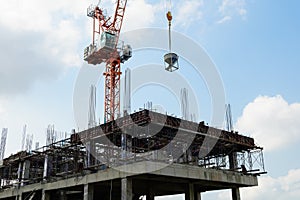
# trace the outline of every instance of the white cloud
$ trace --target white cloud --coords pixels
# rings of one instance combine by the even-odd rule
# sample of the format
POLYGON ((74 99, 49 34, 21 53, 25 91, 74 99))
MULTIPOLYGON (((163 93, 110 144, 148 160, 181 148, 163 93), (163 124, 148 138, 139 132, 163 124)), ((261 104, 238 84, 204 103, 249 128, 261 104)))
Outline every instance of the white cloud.
POLYGON ((128 1, 128 4, 125 12, 124 21, 124 26, 122 29, 123 31, 127 31, 139 28, 143 28, 148 27, 153 24, 156 20, 156 16, 155 13, 160 10, 156 8, 156 4, 150 3, 148 3, 144 0, 130 0, 132 1, 128 1))
POLYGON ((89 3, 88 1, 84 1, 76 0, 72 1, 48 0, 41 1, 37 0, 29 0, 25 1, 19 0, 12 0, 8 1, 1 2, 0 13, 0 24, 4 25, 14 30, 18 30, 19 31, 23 30, 38 31, 47 31, 52 29, 55 25, 55 20, 62 16, 70 18, 77 18, 86 12, 86 8, 88 7, 89 3))
POLYGON ((290 170, 286 176, 279 177, 277 178, 273 178, 269 176, 263 176, 259 178, 259 186, 257 187, 249 188, 245 188, 241 190, 242 195, 242 199, 249 200, 266 200, 264 199, 280 200, 284 199, 295 200, 299 199, 300 193, 300 169, 292 169, 294 170, 290 170))
MULTIPOLYGON (((239 12, 242 10, 246 11, 244 7, 245 7, 246 3, 246 1, 244 0, 222 0, 222 2, 220 6, 219 7, 219 12, 223 14, 233 13, 234 12, 238 12, 240 14, 239 12)), ((246 13, 241 13, 244 14, 246 13)))
POLYGON ((226 22, 232 19, 231 18, 230 16, 225 16, 216 23, 221 24, 226 22))
MULTIPOLYGON (((5 105, 5 100, 4 99, 0 99, 0 120, 1 122, 4 121, 6 112, 5 105)), ((3 123, 2 125, 4 125, 3 123)), ((0 127, 1 129, 1 125, 0 127)))
POLYGON ((184 199, 184 195, 180 194, 181 195, 173 195, 167 196, 155 197, 156 200, 183 200, 184 199))
MULTIPOLYGON (((30 91, 31 95, 18 95, 13 98, 7 99, 0 97, 0 108, 4 108, 4 112, 0 114, 0 130, 5 127, 8 128, 7 144, 6 146, 5 155, 7 156, 20 150, 21 148, 22 127, 27 123, 28 133, 34 135, 34 142, 40 142, 41 145, 45 145, 45 131, 48 124, 55 124, 56 130, 66 131, 69 133, 74 126, 73 117, 72 102, 70 102, 72 90, 72 84, 69 86, 60 86, 65 88, 58 92, 57 86, 52 88, 44 84, 39 85, 39 89, 35 88, 36 91, 30 91), (62 90, 65 94, 61 94, 62 90)), ((59 85, 59 82, 55 83, 53 84, 59 85)))
POLYGON ((45 49, 46 49, 52 54, 53 58, 61 59, 62 62, 68 66, 77 66, 82 63, 81 62, 82 58, 81 57, 76 51, 81 38, 80 35, 81 31, 80 31, 78 26, 74 21, 70 20, 61 20, 55 29, 51 29, 48 33, 45 42, 45 49))
POLYGON ((176 11, 177 11, 175 14, 176 16, 174 20, 175 20, 175 25, 177 25, 181 26, 185 28, 191 25, 192 22, 200 20, 203 18, 203 14, 201 10, 201 9, 204 4, 203 0, 190 0, 186 1, 181 1, 177 4, 176 11))
POLYGON ((259 145, 263 146, 267 150, 265 151, 279 150, 286 147, 291 144, 293 144, 300 140, 300 136, 299 132, 300 126, 300 103, 289 104, 280 95, 272 97, 262 96, 257 97, 254 101, 250 103, 244 108, 242 116, 238 120, 236 126, 237 130, 244 134, 249 133, 257 141, 259 145))
POLYGON ((0 54, 0 96, 14 95, 15 94, 26 92, 32 85, 38 81, 45 81, 55 79, 58 75, 61 70, 60 67, 60 62, 48 55, 50 53, 43 46, 44 39, 40 34, 29 32, 24 31, 20 33, 5 29, 0 26, 0 47, 1 45, 0 54))
MULTIPOLYGON (((258 186, 254 187, 246 188, 240 188, 241 199, 246 200, 267 200, 265 199, 280 200, 286 199, 293 200, 298 200, 300 195, 300 169, 293 169, 288 172, 287 175, 275 178, 270 176, 265 176, 258 177, 258 186)), ((217 200, 230 199, 231 197, 231 190, 225 190, 214 194, 217 196, 207 199, 219 199, 217 200)))
POLYGON ((222 0, 221 4, 219 6, 218 10, 221 16, 221 19, 217 22, 223 21, 223 22, 231 20, 233 16, 237 16, 235 15, 242 17, 244 20, 247 13, 246 6, 246 1, 244 0, 222 0), (228 20, 223 20, 223 19, 227 19, 228 20))
POLYGON ((1 47, 0 52, 0 95, 12 94, 27 91, 35 82, 55 79, 68 67, 79 67, 82 62, 82 56, 83 48, 80 44, 87 39, 90 35, 86 34, 85 23, 91 22, 86 19, 86 9, 92 0, 83 1, 79 0, 69 1, 51 0, 38 1, 40 0, 29 0, 25 1, 17 0, 10 1, 2 1, 0 9, 0 43, 1 47))
POLYGON ((238 12, 241 16, 245 16, 247 14, 247 10, 243 8, 242 8, 238 10, 238 12))
MULTIPOLYGON (((81 31, 83 30, 84 24, 89 22, 86 18, 86 9, 93 0, 87 1, 76 0, 72 1, 48 0, 41 1, 37 0, 29 0, 25 1, 17 0, 12 0, 10 1, 5 1, 1 3, 0 12, 0 26, 4 30, 16 33, 24 33, 30 40, 30 34, 35 37, 37 36, 41 39, 40 41, 39 51, 43 51, 50 56, 53 56, 49 58, 60 61, 67 66, 79 65, 78 57, 82 55, 80 50, 80 55, 78 54, 80 39, 82 39, 81 31), (77 57, 76 62, 70 62, 70 57, 75 58, 77 57), (55 54, 56 51, 59 55, 55 54), (74 56, 70 56, 71 53, 74 56)), ((33 46, 28 46, 26 47, 20 47, 26 49, 35 47, 33 46)), ((17 35, 22 37, 22 34, 17 35)), ((26 40, 26 37, 21 39, 26 40)))

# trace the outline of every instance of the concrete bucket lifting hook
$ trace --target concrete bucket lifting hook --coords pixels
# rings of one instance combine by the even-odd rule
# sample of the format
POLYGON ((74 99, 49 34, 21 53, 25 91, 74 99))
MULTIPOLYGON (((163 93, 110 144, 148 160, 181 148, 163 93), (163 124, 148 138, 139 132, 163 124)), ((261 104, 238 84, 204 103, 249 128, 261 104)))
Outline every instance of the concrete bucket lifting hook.
POLYGON ((164 55, 165 69, 166 70, 170 72, 172 72, 179 69, 178 56, 176 53, 172 52, 171 47, 172 47, 171 30, 172 15, 171 11, 169 10, 171 9, 170 7, 166 15, 168 21, 169 27, 169 51, 168 53, 164 55))

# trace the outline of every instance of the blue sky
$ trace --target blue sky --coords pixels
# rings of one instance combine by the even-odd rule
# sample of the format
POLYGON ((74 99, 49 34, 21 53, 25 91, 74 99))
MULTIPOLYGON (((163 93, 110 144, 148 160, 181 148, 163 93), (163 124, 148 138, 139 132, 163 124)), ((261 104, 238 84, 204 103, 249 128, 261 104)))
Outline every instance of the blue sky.
MULTIPOLYGON (((205 49, 217 67, 224 84, 227 102, 231 103, 235 127, 243 134, 253 136, 259 144, 265 148, 265 163, 268 174, 259 178, 259 187, 242 190, 242 199, 297 199, 300 195, 300 163, 297 158, 300 141, 300 119, 299 67, 300 59, 300 18, 298 10, 300 2, 295 0, 286 1, 258 0, 217 0, 213 1, 203 0, 173 1, 174 30, 191 38, 205 49)), ((6 156, 21 149, 21 134, 23 125, 27 124, 29 133, 34 135, 34 140, 44 144, 45 140, 45 130, 48 124, 54 124, 57 130, 69 132, 73 128, 84 129, 75 123, 73 109, 73 92, 77 77, 83 64, 82 55, 83 50, 91 41, 91 21, 86 15, 86 8, 97 1, 88 0, 62 1, 48 1, 29 0, 25 2, 20 0, 2 2, 0 13, 0 128, 9 127, 6 156)), ((154 0, 128 0, 123 30, 128 31, 139 28, 152 27, 167 29, 164 1, 154 0)), ((210 97, 203 80, 192 77, 190 81, 200 85, 194 86, 200 90, 201 110, 199 120, 210 122, 211 107, 203 108, 203 104, 210 103, 210 97)), ((158 63, 163 51, 140 51, 124 67, 140 64, 149 64, 150 59, 158 63)), ((148 100, 158 104, 168 104, 150 92, 143 100, 144 92, 137 92, 133 98, 137 98, 135 110, 148 100)), ((230 199, 229 192, 203 194, 203 199, 221 199, 224 194, 230 199)), ((101 93, 103 85, 99 84, 97 116, 101 119, 102 99, 101 93)), ((189 63, 181 60, 182 75, 189 75, 189 63)), ((113 4, 108 0, 103 0, 101 4, 109 9, 113 4)), ((177 109, 171 106, 168 110, 180 116, 177 109)), ((149 92, 155 89, 147 88, 149 92)))

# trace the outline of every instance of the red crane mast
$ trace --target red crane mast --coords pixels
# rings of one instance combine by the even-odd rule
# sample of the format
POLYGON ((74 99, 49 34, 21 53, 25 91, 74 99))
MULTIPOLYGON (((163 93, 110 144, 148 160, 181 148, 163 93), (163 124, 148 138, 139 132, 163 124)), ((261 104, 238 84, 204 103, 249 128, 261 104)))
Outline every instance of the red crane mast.
POLYGON ((111 121, 120 115, 120 86, 121 68, 120 64, 123 63, 131 57, 132 53, 131 47, 128 45, 118 45, 119 41, 119 37, 122 25, 127 2, 127 0, 118 0, 117 2, 113 20, 105 15, 105 11, 97 5, 97 6, 92 5, 88 8, 87 13, 89 17, 93 18, 93 39, 92 44, 85 48, 84 55, 84 60, 91 64, 95 65, 103 63, 107 63, 106 64, 105 72, 103 74, 105 78, 104 106, 104 122, 111 121))

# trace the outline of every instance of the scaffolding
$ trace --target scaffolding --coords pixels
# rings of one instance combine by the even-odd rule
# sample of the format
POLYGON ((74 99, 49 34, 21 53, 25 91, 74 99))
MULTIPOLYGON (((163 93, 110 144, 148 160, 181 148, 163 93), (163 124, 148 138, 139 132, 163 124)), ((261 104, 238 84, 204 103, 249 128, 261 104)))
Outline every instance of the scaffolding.
POLYGON ((166 163, 176 163, 186 165, 193 165, 205 168, 211 168, 239 172, 243 174, 251 174, 256 176, 265 173, 263 154, 263 148, 256 146, 253 138, 244 136, 232 131, 231 132, 207 126, 204 122, 197 123, 158 113, 148 110, 143 110, 77 133, 73 130, 71 137, 55 142, 31 151, 21 151, 4 159, 0 168, 1 188, 13 187, 37 183, 42 181, 51 182, 76 176, 88 174, 100 170, 117 166, 144 161, 150 161, 166 163))

